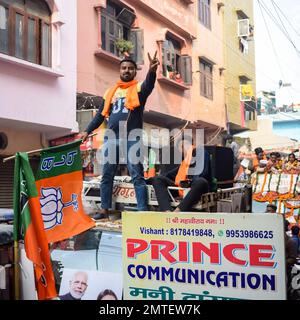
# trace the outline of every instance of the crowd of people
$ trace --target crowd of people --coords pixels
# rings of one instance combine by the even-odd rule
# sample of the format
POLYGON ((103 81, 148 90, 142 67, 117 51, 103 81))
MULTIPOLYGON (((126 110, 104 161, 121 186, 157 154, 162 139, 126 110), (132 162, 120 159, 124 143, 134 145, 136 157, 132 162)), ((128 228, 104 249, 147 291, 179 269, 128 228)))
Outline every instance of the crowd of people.
POLYGON ((250 164, 249 168, 251 172, 255 172, 266 173, 264 172, 273 173, 285 173, 296 174, 300 173, 300 161, 296 157, 295 153, 291 153, 286 157, 282 156, 280 152, 272 152, 268 154, 264 152, 264 151, 260 146, 254 150, 256 156, 252 160, 250 164))
POLYGON ((265 154, 262 148, 256 148, 255 151, 256 157, 253 162, 253 171, 262 172, 262 173, 266 172, 271 173, 285 173, 296 174, 300 173, 300 162, 296 157, 295 153, 290 153, 286 159, 278 152, 272 152, 268 155, 265 154))
POLYGON ((276 152, 266 153, 260 146, 254 150, 255 156, 251 159, 239 159, 239 168, 235 176, 235 181, 239 182, 244 181, 250 181, 250 175, 256 172, 259 173, 269 173, 278 174, 282 173, 289 174, 300 174, 300 160, 296 157, 295 153, 291 153, 287 156, 282 155, 280 152, 276 152))

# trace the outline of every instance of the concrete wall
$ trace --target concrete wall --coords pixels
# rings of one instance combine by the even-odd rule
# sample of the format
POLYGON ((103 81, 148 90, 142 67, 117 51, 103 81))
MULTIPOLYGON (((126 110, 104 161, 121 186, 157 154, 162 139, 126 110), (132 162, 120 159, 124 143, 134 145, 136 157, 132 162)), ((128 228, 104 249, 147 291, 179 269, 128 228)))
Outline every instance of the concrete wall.
MULTIPOLYGON (((225 58, 225 65, 226 69, 225 74, 225 90, 227 110, 228 110, 229 121, 240 126, 242 122, 240 100, 240 84, 239 75, 246 75, 253 80, 248 84, 252 84, 254 92, 256 91, 255 68, 255 61, 254 38, 249 42, 249 54, 243 54, 239 49, 239 39, 237 33, 237 20, 238 22, 237 10, 241 9, 250 19, 250 24, 254 25, 253 12, 253 0, 229 0, 225 2, 224 11, 224 36, 225 58)), ((246 123, 247 127, 251 127, 255 129, 256 125, 256 121, 252 121, 255 123, 246 123)), ((257 32, 254 26, 254 32, 257 32)))

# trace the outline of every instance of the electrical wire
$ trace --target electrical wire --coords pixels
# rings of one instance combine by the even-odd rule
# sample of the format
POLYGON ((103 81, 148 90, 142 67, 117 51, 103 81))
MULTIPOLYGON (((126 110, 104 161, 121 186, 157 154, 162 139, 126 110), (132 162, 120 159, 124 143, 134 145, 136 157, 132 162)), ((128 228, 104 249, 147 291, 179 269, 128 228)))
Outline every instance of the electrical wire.
POLYGON ((273 42, 269 28, 264 15, 262 7, 260 0, 257 0, 259 5, 260 9, 265 25, 269 38, 270 41, 272 46, 273 52, 276 58, 279 69, 281 73, 281 75, 284 81, 285 78, 279 59, 277 52, 275 48, 275 46, 273 42))
MULTIPOLYGON (((236 49, 231 46, 227 41, 225 41, 218 36, 214 30, 211 30, 211 31, 215 38, 219 39, 219 41, 223 42, 229 49, 237 55, 248 64, 248 67, 251 66, 251 68, 255 70, 257 74, 261 74, 262 75, 266 78, 272 81, 272 83, 276 84, 276 86, 278 85, 278 81, 272 78, 265 72, 260 68, 260 69, 256 68, 256 66, 245 58, 240 57, 240 53, 239 49, 236 49)), ((276 18, 272 15, 268 9, 264 7, 264 9, 272 19, 274 19, 273 23, 276 23, 277 27, 281 29, 282 32, 284 32, 281 27, 276 20, 276 18)), ((236 7, 230 4, 229 0, 227 3, 226 1, 226 6, 230 7, 234 10, 236 10, 236 7)), ((288 89, 290 89, 294 91, 295 92, 300 93, 300 91, 293 87, 292 87, 288 89)), ((283 57, 282 61, 286 62, 288 61, 284 58, 283 57)), ((215 2, 216 5, 219 1, 216 0, 216 1, 212 1, 215 2)), ((290 70, 294 71, 294 69, 290 67, 290 70)), ((197 39, 193 41, 199 41, 197 39)))
POLYGON ((205 145, 209 145, 217 138, 220 133, 221 133, 222 129, 220 126, 216 131, 216 134, 212 137, 214 138, 211 138, 207 143, 206 141, 205 145))
MULTIPOLYGON (((280 11, 286 19, 287 19, 282 12, 282 11, 278 5, 276 4, 274 0, 271 0, 273 7, 277 15, 280 22, 286 33, 287 38, 289 39, 293 46, 296 51, 297 54, 300 58, 300 52, 292 40, 292 39, 282 20, 278 11, 279 10, 281 10, 280 11), (278 10, 277 9, 278 7, 278 10)), ((290 86, 289 88, 288 86, 288 90, 290 93, 292 95, 290 86)), ((292 89, 294 89, 293 87, 292 89)), ((293 71, 293 68, 292 69, 293 71)))
MULTIPOLYGON (((292 45, 296 52, 299 58, 300 56, 300 51, 295 44, 292 39, 289 33, 285 27, 275 7, 274 6, 277 15, 278 15, 280 22, 283 25, 281 26, 276 18, 271 12, 269 8, 264 4, 262 0, 261 1, 261 5, 264 10, 268 15, 273 22, 281 31, 287 39, 292 45)), ((283 60, 287 61, 285 59, 281 59, 283 60)), ((292 70, 294 69, 292 68, 291 68, 292 70)))
POLYGON ((278 9, 281 13, 282 15, 286 20, 296 34, 300 37, 300 34, 294 27, 291 23, 290 21, 286 16, 281 9, 276 3, 274 0, 272 0, 272 2, 278 9))
MULTIPOLYGON (((281 22, 281 18, 279 18, 279 23, 278 21, 276 17, 275 17, 271 11, 263 1, 264 0, 261 0, 261 2, 258 0, 259 5, 261 6, 266 13, 274 23, 287 39, 290 43, 291 42, 294 47, 295 47, 294 43, 293 43, 289 34, 285 27, 281 22)), ((275 10, 275 11, 278 17, 278 15, 277 10, 275 10)))
POLYGON ((279 20, 281 24, 283 29, 284 29, 286 36, 288 39, 292 44, 297 51, 299 53, 298 49, 297 49, 295 44, 294 44, 290 35, 283 22, 275 5, 273 1, 271 1, 273 7, 279 20))
MULTIPOLYGON (((261 3, 258 1, 266 13, 267 13, 276 26, 278 27, 287 39, 292 45, 296 52, 299 58, 300 58, 300 52, 291 38, 291 37, 285 26, 282 21, 274 5, 273 6, 281 24, 281 26, 279 23, 276 18, 271 12, 269 8, 264 4, 262 0, 261 1, 261 3)), ((291 68, 289 65, 289 69, 293 71, 294 71, 294 68, 291 68)), ((299 90, 298 93, 300 93, 299 90)), ((293 90, 296 91, 298 90, 293 90)), ((282 60, 284 60, 283 58, 282 60)))
MULTIPOLYGON (((300 57, 300 52, 292 40, 279 15, 273 3, 273 0, 272 1, 273 6, 282 26, 282 28, 279 24, 277 20, 271 12, 263 2, 263 1, 258 0, 258 2, 268 33, 272 46, 277 62, 279 66, 282 77, 285 78, 282 69, 277 52, 275 48, 274 42, 272 40, 271 34, 267 25, 267 23, 264 15, 262 11, 262 9, 266 12, 277 27, 282 31, 286 38, 287 38, 294 48, 299 57, 300 57)), ((289 91, 292 96, 291 89, 299 94, 300 92, 294 88, 288 88, 289 91)), ((290 68, 290 70, 294 70, 294 68, 290 68)))

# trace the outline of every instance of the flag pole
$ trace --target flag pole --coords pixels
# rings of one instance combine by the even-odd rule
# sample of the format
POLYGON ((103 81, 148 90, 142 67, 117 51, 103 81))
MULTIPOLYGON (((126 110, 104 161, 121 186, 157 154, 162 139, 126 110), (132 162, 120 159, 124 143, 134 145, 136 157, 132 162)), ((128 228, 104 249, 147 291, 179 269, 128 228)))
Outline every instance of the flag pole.
MULTIPOLYGON (((29 154, 39 153, 43 150, 45 149, 35 149, 37 150, 33 150, 26 152, 29 156, 29 154)), ((11 156, 3 159, 3 163, 4 163, 11 160, 15 159, 16 156, 14 155, 15 156, 11 156)), ((88 135, 88 137, 92 137, 96 135, 97 135, 97 133, 93 133, 93 134, 88 135)), ((74 141, 76 141, 75 139, 74 141)))
MULTIPOLYGON (((4 163, 11 160, 15 159, 16 156, 14 155, 15 156, 11 156, 3 159, 3 161, 4 163)), ((42 151, 44 149, 36 149, 38 150, 34 150, 26 152, 28 154, 38 153, 42 151)))
POLYGON ((15 300, 20 300, 20 275, 19 258, 18 241, 15 240, 14 243, 14 290, 15 300))

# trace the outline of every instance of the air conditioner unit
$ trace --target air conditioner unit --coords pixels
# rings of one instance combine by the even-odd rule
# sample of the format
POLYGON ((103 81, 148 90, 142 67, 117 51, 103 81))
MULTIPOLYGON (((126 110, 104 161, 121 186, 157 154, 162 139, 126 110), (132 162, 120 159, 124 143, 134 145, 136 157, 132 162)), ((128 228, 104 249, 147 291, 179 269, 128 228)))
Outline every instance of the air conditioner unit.
POLYGON ((249 19, 241 19, 239 20, 238 21, 238 37, 248 37, 250 34, 250 23, 249 19))
POLYGON ((117 17, 117 20, 122 23, 130 27, 134 22, 136 18, 136 17, 135 13, 125 8, 124 7, 117 17))

